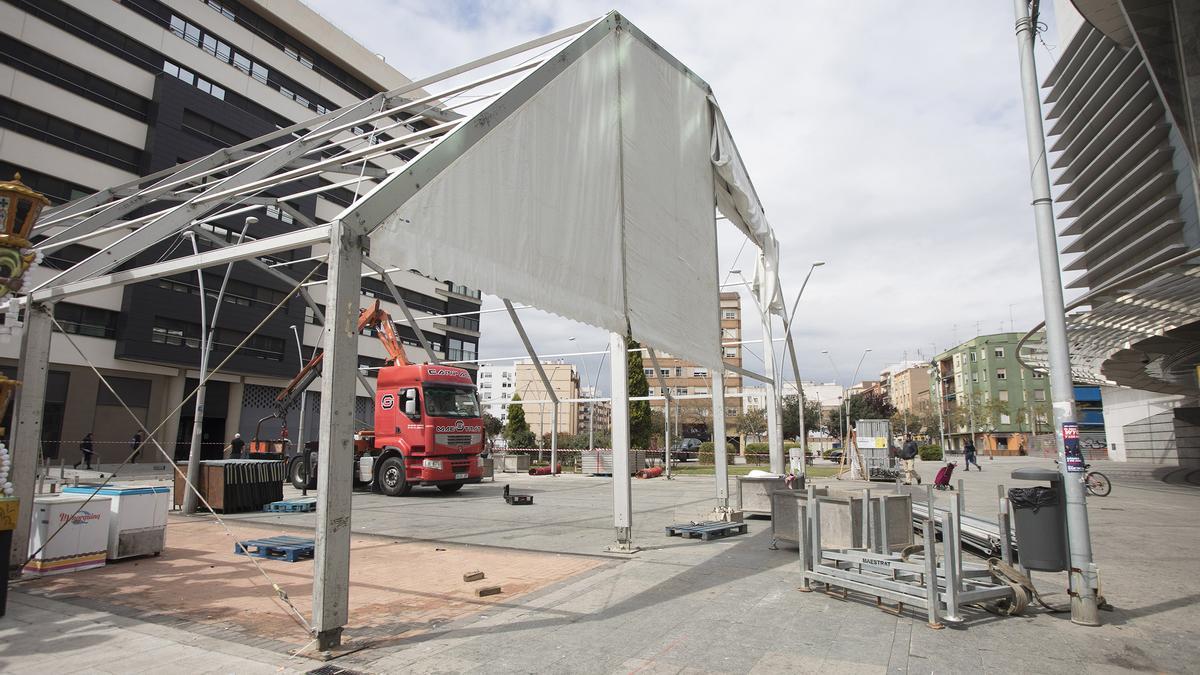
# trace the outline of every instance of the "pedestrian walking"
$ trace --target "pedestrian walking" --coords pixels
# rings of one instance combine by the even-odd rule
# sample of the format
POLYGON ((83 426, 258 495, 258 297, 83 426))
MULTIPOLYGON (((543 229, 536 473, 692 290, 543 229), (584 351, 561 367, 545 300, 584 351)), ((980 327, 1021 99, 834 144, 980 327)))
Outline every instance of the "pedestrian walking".
POLYGON ((130 441, 131 457, 131 461, 135 463, 138 462, 140 456, 142 443, 142 437, 139 430, 133 436, 130 441))
POLYGON ((964 454, 965 462, 964 471, 969 471, 972 464, 974 464, 979 472, 983 470, 977 461, 977 452, 975 446, 971 440, 967 440, 964 447, 964 454))
POLYGON ((921 484, 921 479, 915 470, 915 459, 918 454, 918 448, 910 433, 908 434, 900 452, 900 459, 902 460, 904 472, 904 483, 912 486, 914 479, 917 484, 921 484))
POLYGON ((230 457, 238 459, 245 459, 243 452, 244 451, 245 444, 240 435, 241 434, 236 432, 230 444, 231 450, 230 457))
POLYGON ((82 459, 74 464, 73 468, 77 469, 84 462, 86 470, 92 470, 92 463, 94 455, 94 447, 93 434, 89 432, 78 444, 82 454, 82 459))

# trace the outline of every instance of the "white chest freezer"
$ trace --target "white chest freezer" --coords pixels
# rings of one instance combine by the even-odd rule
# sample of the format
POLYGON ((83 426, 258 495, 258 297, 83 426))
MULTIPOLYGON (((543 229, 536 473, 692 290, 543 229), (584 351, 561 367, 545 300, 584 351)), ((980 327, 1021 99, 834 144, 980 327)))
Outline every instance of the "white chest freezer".
POLYGON ((37 575, 56 574, 103 566, 106 560, 111 497, 98 495, 89 502, 86 495, 67 494, 63 495, 42 495, 34 497, 33 520, 30 539, 29 554, 37 553, 24 569, 26 573, 37 575))
POLYGON ((165 530, 170 498, 170 486, 115 486, 111 485, 98 489, 94 487, 69 487, 62 490, 65 495, 86 496, 94 493, 109 500, 110 516, 107 539, 107 559, 112 560, 135 556, 158 554, 165 548, 165 530))

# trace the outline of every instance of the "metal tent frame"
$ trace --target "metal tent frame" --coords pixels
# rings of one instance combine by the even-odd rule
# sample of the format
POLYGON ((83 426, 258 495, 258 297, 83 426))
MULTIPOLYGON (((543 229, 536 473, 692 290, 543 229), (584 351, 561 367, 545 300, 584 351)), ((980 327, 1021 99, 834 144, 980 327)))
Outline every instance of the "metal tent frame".
MULTIPOLYGON (((53 303, 75 295, 243 261, 296 286, 323 326, 324 362, 319 443, 327 457, 353 453, 353 408, 334 403, 353 398, 357 368, 356 330, 362 276, 380 275, 414 327, 415 322, 388 275, 393 271, 370 259, 371 236, 384 220, 606 35, 624 30, 708 93, 719 116, 709 86, 615 11, 604 16, 516 46, 204 157, 97 193, 45 213, 35 228, 43 254, 85 241, 99 252, 24 293, 26 313, 19 376, 24 383, 18 400, 14 436, 17 452, 13 478, 23 502, 13 549, 23 551, 27 541, 35 452, 41 433, 41 411, 49 368, 53 303), (228 245, 203 227, 224 218, 243 217, 270 206, 288 211, 303 228, 228 245), (323 316, 300 279, 260 259, 266 255, 312 247, 311 265, 288 270, 296 274, 324 265, 327 300, 323 316), (214 246, 209 251, 133 266, 132 259, 144 249, 186 232, 194 232, 214 246), (354 201, 328 222, 314 222, 291 205, 295 200, 337 189, 354 190, 354 201), (464 117, 454 111, 474 104, 482 109, 464 117)), ((313 631, 320 651, 337 647, 348 619, 351 474, 350 462, 324 461, 318 464, 319 501, 313 596, 313 631)), ((613 415, 615 551, 633 552, 625 335, 610 334, 613 415)), ((748 175, 729 176, 713 169, 714 207, 754 211, 737 225, 760 249, 760 271, 766 271, 758 302, 764 310, 765 344, 770 344, 770 313, 788 318, 779 300, 778 249, 755 196, 736 198, 739 180, 748 186, 748 175)), ((724 373, 713 370, 714 437, 724 439, 724 373)), ((716 443, 717 507, 729 507, 724 443, 716 443)), ((772 431, 772 468, 783 470, 781 435, 772 431)), ((504 301, 535 364, 539 360, 509 301, 504 301)), ((767 382, 775 394, 774 379, 738 368, 737 372, 767 382)), ((435 362, 437 357, 422 337, 422 347, 435 362)), ((548 394, 556 398, 543 375, 548 394)))

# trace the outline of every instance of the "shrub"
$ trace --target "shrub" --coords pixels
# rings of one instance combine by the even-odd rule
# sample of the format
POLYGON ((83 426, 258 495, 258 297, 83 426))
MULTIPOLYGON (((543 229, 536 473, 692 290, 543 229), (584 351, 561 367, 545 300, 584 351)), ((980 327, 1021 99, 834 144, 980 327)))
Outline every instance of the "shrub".
POLYGON ((769 452, 769 443, 747 443, 745 447, 745 455, 767 455, 769 452))
POLYGON ((943 459, 943 452, 941 446, 934 444, 923 445, 918 448, 919 457, 925 461, 939 461, 943 459))
POLYGON ((512 434, 512 437, 509 442, 509 447, 516 448, 532 448, 536 447, 536 436, 532 431, 526 430, 518 430, 512 434))
MULTIPOLYGON (((699 464, 715 464, 715 447, 712 441, 702 443, 699 449, 699 464)), ((726 464, 732 464, 734 455, 736 454, 736 450, 732 444, 726 443, 726 464)))

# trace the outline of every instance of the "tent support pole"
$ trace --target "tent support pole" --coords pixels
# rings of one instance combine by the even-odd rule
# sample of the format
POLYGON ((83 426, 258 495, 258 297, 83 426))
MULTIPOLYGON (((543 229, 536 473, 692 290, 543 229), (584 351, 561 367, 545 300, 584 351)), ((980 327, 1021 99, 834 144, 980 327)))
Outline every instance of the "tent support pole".
POLYGON ((632 512, 630 458, 629 396, 627 375, 628 371, 628 360, 625 337, 614 332, 610 336, 610 352, 612 464, 614 499, 614 523, 617 541, 606 549, 611 552, 632 553, 637 551, 632 539, 632 512))
POLYGON ((27 304, 17 376, 21 384, 16 390, 16 402, 9 447, 12 467, 10 479, 14 489, 13 493, 19 500, 17 521, 13 532, 9 557, 9 574, 21 574, 18 566, 23 565, 28 555, 33 502, 35 494, 35 476, 42 436, 44 404, 48 380, 50 351, 52 335, 52 305, 27 304))
POLYGON ((359 314, 360 276, 364 247, 368 240, 344 221, 334 221, 331 228, 326 314, 323 341, 325 345, 318 440, 322 456, 317 468, 318 504, 313 583, 313 623, 318 651, 327 651, 341 646, 342 631, 348 619, 352 479, 354 443, 354 406, 344 404, 354 400, 358 344, 356 326, 359 314))
MULTIPOLYGON (((555 475, 557 471, 557 432, 559 405, 559 398, 555 392, 541 362, 534 349, 511 301, 506 298, 503 301, 506 309, 542 382, 546 392, 552 403, 552 409, 554 414, 553 429, 551 436, 551 475, 555 475)), ((540 434, 545 434, 544 421, 539 430, 540 434)))
POLYGON ((653 348, 647 347, 647 353, 653 365, 658 382, 665 398, 664 405, 664 466, 666 478, 671 479, 671 468, 670 451, 672 438, 670 408, 673 401, 672 393, 665 380, 655 352, 653 348))
POLYGON ((728 510, 728 478, 725 417, 725 408, 724 369, 715 369, 712 377, 713 434, 716 493, 716 506, 715 511, 723 513, 728 510))

